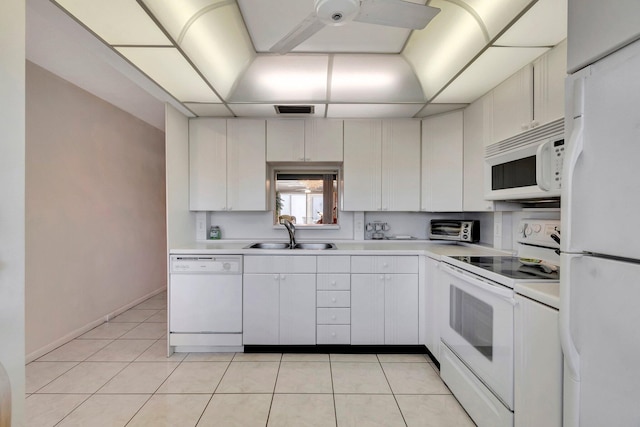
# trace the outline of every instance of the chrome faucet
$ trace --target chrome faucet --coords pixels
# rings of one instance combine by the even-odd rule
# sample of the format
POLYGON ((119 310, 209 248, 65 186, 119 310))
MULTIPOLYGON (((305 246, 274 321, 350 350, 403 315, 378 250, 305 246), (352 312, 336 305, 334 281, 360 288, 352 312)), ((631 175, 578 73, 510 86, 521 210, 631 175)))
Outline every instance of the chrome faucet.
POLYGON ((293 223, 290 220, 286 219, 281 219, 281 223, 285 226, 289 234, 290 242, 290 248, 293 249, 296 243, 295 238, 295 227, 293 223))

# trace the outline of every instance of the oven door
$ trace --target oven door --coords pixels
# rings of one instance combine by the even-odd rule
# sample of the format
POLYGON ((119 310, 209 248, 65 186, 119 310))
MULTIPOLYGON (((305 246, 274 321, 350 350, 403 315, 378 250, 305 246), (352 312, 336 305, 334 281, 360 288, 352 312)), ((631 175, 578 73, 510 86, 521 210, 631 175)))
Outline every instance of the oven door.
POLYGON ((440 278, 442 302, 445 308, 441 322, 441 340, 503 403, 508 409, 513 410, 513 352, 514 294, 512 289, 443 263, 440 278))

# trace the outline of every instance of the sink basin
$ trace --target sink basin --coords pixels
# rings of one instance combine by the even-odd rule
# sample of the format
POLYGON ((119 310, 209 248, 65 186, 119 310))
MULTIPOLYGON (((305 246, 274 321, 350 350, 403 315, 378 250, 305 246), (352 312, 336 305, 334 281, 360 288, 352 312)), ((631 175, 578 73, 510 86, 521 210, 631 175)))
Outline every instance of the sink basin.
POLYGON ((311 242, 307 243, 296 243, 294 247, 294 249, 302 249, 317 250, 336 249, 336 245, 333 243, 314 243, 311 242))
POLYGON ((257 243, 254 243, 246 247, 248 249, 289 249, 290 247, 289 243, 283 242, 261 242, 257 243))
MULTIPOLYGON (((289 249, 291 248, 289 243, 283 242, 257 242, 245 247, 247 249, 272 249, 276 250, 289 249)), ((304 243, 296 243, 293 249, 321 250, 336 249, 336 245, 333 243, 325 243, 308 242, 304 243)))

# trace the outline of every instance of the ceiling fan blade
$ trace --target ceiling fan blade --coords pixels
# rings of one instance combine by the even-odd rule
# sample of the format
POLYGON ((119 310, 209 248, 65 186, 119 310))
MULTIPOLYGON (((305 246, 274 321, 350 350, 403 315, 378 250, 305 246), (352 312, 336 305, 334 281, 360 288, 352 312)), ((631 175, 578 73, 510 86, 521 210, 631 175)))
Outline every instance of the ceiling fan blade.
POLYGON ((314 11, 313 12, 279 41, 268 50, 274 53, 285 54, 303 42, 326 26, 317 16, 314 11))
POLYGON ((414 3, 401 0, 362 0, 359 13, 354 19, 354 21, 396 27, 414 29, 422 29, 440 12, 439 8, 414 3))

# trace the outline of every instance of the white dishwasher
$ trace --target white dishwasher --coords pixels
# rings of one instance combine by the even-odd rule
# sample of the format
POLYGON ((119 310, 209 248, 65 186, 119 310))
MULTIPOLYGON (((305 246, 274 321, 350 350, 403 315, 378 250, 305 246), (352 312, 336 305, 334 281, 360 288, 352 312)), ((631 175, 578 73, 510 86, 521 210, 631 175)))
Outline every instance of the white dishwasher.
POLYGON ((169 322, 169 345, 189 347, 185 351, 212 351, 202 346, 242 346, 242 256, 175 255, 170 257, 169 322))

